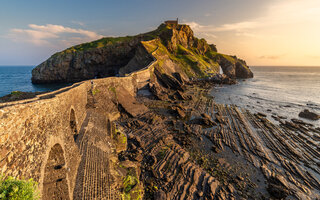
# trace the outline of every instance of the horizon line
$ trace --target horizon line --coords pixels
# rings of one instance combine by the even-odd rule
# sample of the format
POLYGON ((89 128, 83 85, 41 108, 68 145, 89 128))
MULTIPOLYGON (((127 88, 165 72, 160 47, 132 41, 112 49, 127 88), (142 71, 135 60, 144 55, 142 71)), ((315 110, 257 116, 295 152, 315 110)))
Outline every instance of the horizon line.
MULTIPOLYGON (((320 67, 320 65, 304 65, 306 66, 298 65, 247 65, 250 67, 320 67)), ((35 67, 39 65, 40 64, 34 65, 23 65, 19 64, 15 65, 16 64, 10 65, 1 65, 0 63, 0 67, 35 67)))

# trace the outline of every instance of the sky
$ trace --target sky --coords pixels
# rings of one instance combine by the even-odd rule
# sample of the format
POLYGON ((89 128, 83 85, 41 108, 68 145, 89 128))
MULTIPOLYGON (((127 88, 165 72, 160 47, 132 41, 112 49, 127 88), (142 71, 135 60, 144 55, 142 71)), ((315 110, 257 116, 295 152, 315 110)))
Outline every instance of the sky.
POLYGON ((197 37, 204 38, 210 43, 216 44, 219 52, 237 56, 247 61, 248 66, 320 66, 320 0, 314 0, 171 0, 91 0, 1 0, 0 9, 0 65, 29 65, 36 66, 57 52, 74 45, 108 36, 120 36, 133 35, 153 30, 165 20, 179 18, 180 23, 189 24, 197 37))

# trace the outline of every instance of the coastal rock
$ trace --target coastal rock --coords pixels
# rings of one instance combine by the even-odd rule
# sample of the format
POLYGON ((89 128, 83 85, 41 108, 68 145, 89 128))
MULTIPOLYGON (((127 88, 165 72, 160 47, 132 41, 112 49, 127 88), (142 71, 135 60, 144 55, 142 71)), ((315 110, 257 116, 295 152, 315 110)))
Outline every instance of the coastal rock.
POLYGON ((231 78, 225 74, 217 74, 215 75, 211 77, 210 76, 210 81, 217 84, 225 84, 229 85, 236 84, 236 80, 231 78))
POLYGON ((157 69, 156 68, 154 72, 157 78, 162 84, 164 87, 170 89, 183 91, 182 84, 176 79, 172 76, 165 73, 162 73, 157 69))
POLYGON ((190 121, 191 124, 197 124, 209 127, 216 126, 217 126, 217 123, 211 120, 211 118, 208 114, 204 113, 202 113, 201 116, 202 117, 196 118, 190 121))
POLYGON ((166 92, 164 88, 160 86, 158 82, 153 82, 155 83, 149 83, 150 92, 154 95, 156 99, 161 100, 167 100, 168 98, 167 92, 166 92))
POLYGON ((305 110, 299 113, 299 117, 308 119, 312 120, 316 120, 320 119, 320 115, 313 112, 308 111, 310 110, 305 109, 305 110))
POLYGON ((116 88, 116 92, 117 104, 127 113, 132 117, 135 117, 148 111, 148 108, 142 104, 138 103, 135 98, 131 95, 130 94, 125 88, 121 87, 120 88, 116 88))
POLYGON ((172 109, 176 112, 175 113, 180 117, 178 118, 182 118, 182 119, 186 117, 186 115, 184 111, 178 107, 176 107, 172 109))
POLYGON ((186 98, 185 98, 183 93, 179 91, 176 91, 174 94, 174 98, 177 100, 186 100, 186 98))
POLYGON ((121 68, 123 68, 120 73, 130 73, 131 71, 140 69, 152 62, 152 57, 147 52, 141 44, 142 37, 127 38, 119 39, 119 42, 112 42, 112 39, 108 38, 103 38, 100 42, 97 41, 76 46, 55 54, 32 70, 32 83, 46 83, 69 82, 75 82, 90 79, 114 76, 118 75, 121 68), (104 47, 91 47, 90 44, 93 46, 94 44, 98 45, 103 42, 108 42, 104 47))
POLYGON ((279 176, 271 176, 268 181, 269 183, 267 189, 270 195, 277 199, 284 199, 290 194, 288 188, 288 184, 286 180, 283 177, 279 176))
POLYGON ((239 59, 235 56, 218 55, 218 61, 222 69, 224 74, 225 74, 231 78, 253 78, 253 74, 251 70, 249 68, 244 60, 239 59))
MULTIPOLYGON (((170 63, 170 65, 181 64, 190 66, 185 66, 183 70, 188 76, 202 77, 209 74, 214 74, 219 72, 218 64, 220 65, 224 73, 230 78, 250 78, 254 76, 244 61, 234 56, 230 56, 218 53, 215 45, 208 44, 206 40, 196 38, 190 26, 186 25, 168 26, 162 23, 156 30, 146 33, 132 36, 113 38, 104 38, 95 41, 74 46, 53 55, 50 58, 33 69, 32 74, 32 83, 51 83, 64 82, 62 83, 76 82, 90 79, 114 76, 124 76, 130 73, 144 68, 152 62, 156 61, 152 55, 160 47, 151 48, 144 45, 145 41, 159 40, 161 44, 162 54, 160 58, 163 60, 161 65, 170 63), (193 57, 193 63, 187 62, 189 56, 193 57), (178 55, 177 59, 171 58, 178 55), (168 55, 169 51, 172 55, 168 55)), ((176 74, 176 69, 170 72, 162 73, 162 78, 167 86, 173 89, 178 88, 185 83, 182 77, 186 77, 187 75, 176 74)))

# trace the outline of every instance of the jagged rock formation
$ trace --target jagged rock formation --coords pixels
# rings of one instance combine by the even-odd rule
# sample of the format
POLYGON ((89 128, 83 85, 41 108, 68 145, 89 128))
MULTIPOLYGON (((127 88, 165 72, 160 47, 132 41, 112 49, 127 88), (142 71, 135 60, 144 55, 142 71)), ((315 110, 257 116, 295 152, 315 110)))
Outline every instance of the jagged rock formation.
POLYGON ((94 42, 77 45, 55 54, 38 66, 32 71, 32 83, 39 83, 74 82, 90 79, 122 75, 144 68, 154 60, 141 41, 148 41, 159 38, 161 42, 167 51, 166 53, 171 59, 180 64, 188 76, 198 76, 202 77, 210 74, 219 72, 219 65, 221 65, 224 73, 232 78, 251 78, 253 75, 245 62, 234 57, 218 53, 215 45, 210 45, 203 39, 199 39, 195 37, 191 28, 187 25, 169 26, 162 24, 154 31, 135 36, 131 36, 115 38, 103 38, 94 42))

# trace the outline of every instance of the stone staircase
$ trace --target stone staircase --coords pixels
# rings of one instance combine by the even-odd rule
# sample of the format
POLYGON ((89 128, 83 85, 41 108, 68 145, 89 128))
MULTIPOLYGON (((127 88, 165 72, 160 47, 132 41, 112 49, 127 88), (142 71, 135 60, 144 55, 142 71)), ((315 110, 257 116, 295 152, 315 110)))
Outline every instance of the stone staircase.
POLYGON ((110 127, 104 115, 98 113, 93 109, 88 109, 86 118, 76 141, 80 151, 81 157, 81 161, 79 166, 73 198, 74 199, 88 200, 95 199, 107 200, 120 199, 119 195, 114 185, 114 179, 110 171, 110 155, 112 154, 112 150, 110 132, 110 127))

